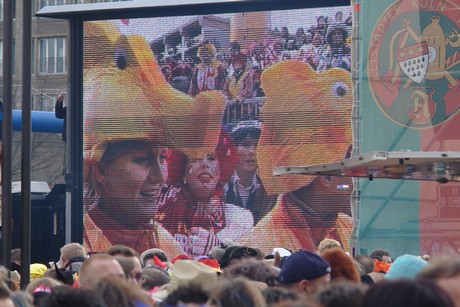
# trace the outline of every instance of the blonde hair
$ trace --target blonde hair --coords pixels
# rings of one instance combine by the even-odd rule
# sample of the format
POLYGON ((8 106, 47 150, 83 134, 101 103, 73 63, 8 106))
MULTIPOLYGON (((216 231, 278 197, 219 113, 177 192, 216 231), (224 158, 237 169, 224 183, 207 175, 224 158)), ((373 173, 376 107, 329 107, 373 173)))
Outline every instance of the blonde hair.
POLYGON ((84 247, 81 244, 77 243, 71 243, 64 245, 60 250, 61 256, 68 260, 69 260, 75 257, 86 257, 86 251, 84 247))
POLYGON ((321 241, 318 246, 317 251, 320 254, 324 252, 326 250, 331 248, 335 248, 337 247, 342 248, 341 244, 337 240, 331 239, 325 239, 321 241))

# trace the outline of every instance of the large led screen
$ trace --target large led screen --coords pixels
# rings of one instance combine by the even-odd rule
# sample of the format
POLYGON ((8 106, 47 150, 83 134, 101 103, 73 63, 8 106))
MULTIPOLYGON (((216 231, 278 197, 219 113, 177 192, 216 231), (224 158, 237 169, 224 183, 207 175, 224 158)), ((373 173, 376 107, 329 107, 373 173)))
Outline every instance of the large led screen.
POLYGON ((329 8, 213 15, 91 21, 84 23, 83 79, 84 243, 89 251, 104 251, 114 244, 123 244, 142 252, 153 247, 163 249, 170 258, 185 253, 194 258, 218 252, 219 248, 233 244, 254 247, 268 255, 276 246, 294 251, 303 248, 313 251, 324 238, 336 239, 347 249, 352 227, 350 197, 353 187, 349 178, 297 175, 274 177, 271 170, 277 166, 315 164, 343 159, 350 152, 352 140, 351 129, 352 88, 351 83, 351 12, 349 6, 329 8))

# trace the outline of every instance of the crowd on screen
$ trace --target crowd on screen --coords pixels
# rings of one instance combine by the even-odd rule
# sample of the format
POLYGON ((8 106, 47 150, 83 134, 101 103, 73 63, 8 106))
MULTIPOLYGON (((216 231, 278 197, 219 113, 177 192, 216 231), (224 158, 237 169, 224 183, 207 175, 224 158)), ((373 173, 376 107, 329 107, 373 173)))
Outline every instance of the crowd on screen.
POLYGON ((322 241, 314 251, 303 250, 291 251, 281 247, 274 248, 270 254, 264 254, 256 248, 240 246, 229 240, 197 259, 192 259, 186 254, 172 256, 157 248, 149 249, 140 254, 125 245, 116 245, 103 252, 87 255, 85 248, 78 243, 68 243, 60 249, 60 258, 48 263, 30 263, 30 282, 24 289, 20 289, 21 258, 19 249, 11 250, 11 269, 0 266, 0 306, 93 307, 115 306, 120 307, 162 306, 257 307, 271 306, 344 307, 417 307, 422 306, 445 307, 460 306, 460 258, 456 255, 420 256, 405 254, 393 258, 387 250, 379 248, 368 254, 360 254, 353 257, 342 248, 339 242, 327 239, 322 241))
POLYGON ((231 99, 240 100, 253 97, 262 97, 264 93, 260 85, 260 75, 263 70, 278 62, 290 59, 308 63, 316 72, 322 72, 333 67, 339 67, 351 71, 351 17, 345 18, 342 12, 338 11, 333 19, 326 16, 316 16, 317 24, 308 28, 300 27, 294 33, 290 33, 288 27, 275 28, 267 34, 264 42, 254 42, 246 46, 241 46, 240 42, 236 41, 231 42, 227 50, 217 52, 212 42, 204 42, 196 54, 177 57, 173 48, 167 51, 168 55, 156 54, 156 58, 167 81, 175 88, 195 96, 202 88, 222 90, 231 99), (213 58, 212 66, 217 71, 212 73, 218 78, 214 84, 199 84, 196 79, 199 68, 204 63, 203 56, 204 51, 210 53, 213 58), (232 90, 240 79, 244 89, 242 93, 232 90))

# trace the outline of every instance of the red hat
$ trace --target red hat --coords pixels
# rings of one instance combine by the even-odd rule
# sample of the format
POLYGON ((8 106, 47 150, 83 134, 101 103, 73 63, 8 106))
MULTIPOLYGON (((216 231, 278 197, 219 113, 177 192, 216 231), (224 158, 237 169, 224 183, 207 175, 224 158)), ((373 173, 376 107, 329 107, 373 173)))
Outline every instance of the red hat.
POLYGON ((198 262, 200 262, 209 266, 216 270, 218 273, 222 273, 222 270, 221 270, 218 262, 217 259, 215 259, 207 257, 202 257, 204 258, 198 259, 198 262))
POLYGON ((172 259, 171 263, 174 264, 176 261, 185 259, 186 260, 191 260, 191 257, 186 254, 181 254, 172 259))
POLYGON ((154 259, 154 263, 157 267, 158 266, 164 269, 165 267, 166 269, 166 265, 155 255, 154 254, 153 261, 154 259))

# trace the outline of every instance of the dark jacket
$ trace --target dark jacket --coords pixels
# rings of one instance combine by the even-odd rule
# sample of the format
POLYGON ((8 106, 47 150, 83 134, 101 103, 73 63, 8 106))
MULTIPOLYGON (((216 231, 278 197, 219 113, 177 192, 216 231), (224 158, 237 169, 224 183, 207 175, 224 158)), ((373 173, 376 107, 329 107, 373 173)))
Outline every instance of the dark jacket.
POLYGON ((64 119, 62 133, 62 140, 65 141, 66 141, 66 120, 67 110, 67 106, 64 106, 63 101, 64 100, 61 100, 57 99, 55 105, 55 117, 60 119, 64 119))

